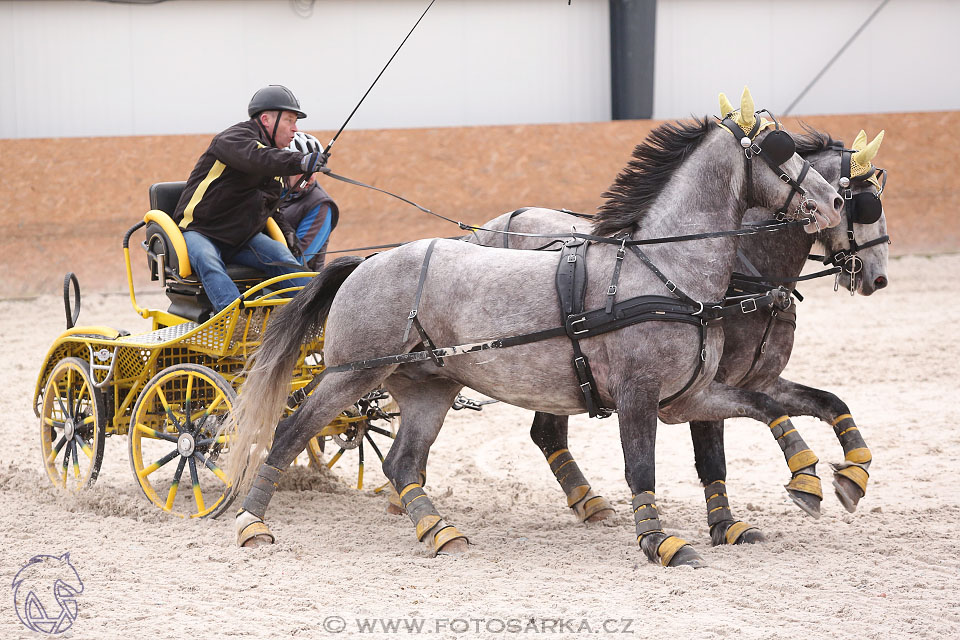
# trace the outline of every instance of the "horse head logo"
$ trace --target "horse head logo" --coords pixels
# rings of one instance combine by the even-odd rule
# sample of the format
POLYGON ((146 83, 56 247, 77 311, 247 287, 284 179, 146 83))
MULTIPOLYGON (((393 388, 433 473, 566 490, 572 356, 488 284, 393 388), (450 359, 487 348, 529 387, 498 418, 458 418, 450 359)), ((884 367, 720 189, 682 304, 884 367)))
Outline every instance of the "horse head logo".
POLYGON ((16 612, 21 622, 32 631, 48 634, 59 634, 70 628, 77 617, 78 609, 76 597, 84 591, 83 583, 70 561, 68 552, 61 556, 39 555, 33 557, 17 572, 12 584, 16 612))

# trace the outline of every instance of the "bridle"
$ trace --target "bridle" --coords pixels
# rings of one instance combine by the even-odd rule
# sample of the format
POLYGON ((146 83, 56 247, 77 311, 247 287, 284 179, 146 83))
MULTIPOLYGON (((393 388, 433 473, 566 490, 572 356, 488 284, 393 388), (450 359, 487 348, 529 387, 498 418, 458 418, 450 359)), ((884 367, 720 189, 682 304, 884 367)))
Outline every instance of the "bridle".
POLYGON ((752 159, 761 158, 777 175, 779 179, 790 186, 791 190, 782 206, 776 210, 776 219, 780 221, 795 221, 801 219, 817 224, 819 232, 819 225, 815 216, 811 216, 816 210, 816 204, 814 200, 807 198, 805 189, 801 186, 811 167, 810 163, 805 160, 796 179, 791 178, 784 169, 782 165, 796 153, 796 147, 793 138, 784 129, 772 113, 766 109, 756 112, 754 125, 750 131, 743 136, 738 135, 744 131, 729 113, 721 121, 721 125, 732 133, 743 149, 746 173, 746 201, 748 208, 756 205, 753 195, 753 178, 752 159), (761 144, 753 141, 762 128, 761 113, 769 115, 776 128, 768 134, 761 144), (797 193, 802 197, 794 213, 790 213, 789 204, 797 193))
POLYGON ((883 212, 881 198, 887 179, 887 170, 871 166, 870 170, 862 175, 851 177, 851 160, 855 150, 846 149, 838 146, 841 156, 841 173, 839 181, 840 193, 844 200, 844 209, 847 220, 847 237, 849 245, 848 249, 837 251, 830 255, 823 257, 823 264, 831 264, 842 269, 836 275, 834 290, 839 290, 839 280, 841 273, 847 273, 849 277, 848 289, 853 296, 856 289, 856 277, 863 269, 862 259, 857 255, 860 250, 890 242, 890 237, 886 234, 862 244, 856 241, 854 224, 873 224, 878 222, 883 212), (873 178, 879 186, 876 193, 865 191, 853 194, 853 181, 864 183, 873 178))

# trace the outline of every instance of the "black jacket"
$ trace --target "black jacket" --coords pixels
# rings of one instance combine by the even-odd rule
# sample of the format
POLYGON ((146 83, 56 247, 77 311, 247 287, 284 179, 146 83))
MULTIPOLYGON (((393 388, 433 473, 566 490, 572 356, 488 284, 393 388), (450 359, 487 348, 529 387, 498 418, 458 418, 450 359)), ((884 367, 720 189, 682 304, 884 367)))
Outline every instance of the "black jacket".
MULTIPOLYGON (((214 137, 209 147, 199 159, 190 176, 176 209, 174 220, 185 230, 197 231, 212 239, 233 247, 241 247, 263 230, 267 220, 274 212, 284 192, 284 186, 280 177, 301 173, 302 153, 272 147, 256 121, 252 119, 234 125, 214 137)), ((278 220, 285 231, 290 227, 278 220)))

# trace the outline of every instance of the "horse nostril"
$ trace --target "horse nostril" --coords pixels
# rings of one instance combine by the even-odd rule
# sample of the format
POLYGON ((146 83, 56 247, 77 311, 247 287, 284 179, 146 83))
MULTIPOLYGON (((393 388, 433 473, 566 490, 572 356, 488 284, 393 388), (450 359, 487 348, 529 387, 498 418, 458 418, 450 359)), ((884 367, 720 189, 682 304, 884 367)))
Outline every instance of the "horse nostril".
POLYGON ((839 213, 842 209, 844 205, 844 200, 840 196, 836 196, 833 202, 834 210, 839 213))
POLYGON ((878 276, 874 281, 874 285, 876 289, 881 289, 886 287, 888 283, 886 277, 882 276, 878 276))

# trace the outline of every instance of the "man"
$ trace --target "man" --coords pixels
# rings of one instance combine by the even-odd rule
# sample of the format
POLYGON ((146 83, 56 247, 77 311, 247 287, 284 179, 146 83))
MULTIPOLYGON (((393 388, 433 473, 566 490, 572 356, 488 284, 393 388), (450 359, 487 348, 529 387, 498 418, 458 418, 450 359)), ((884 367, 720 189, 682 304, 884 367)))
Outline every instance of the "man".
MULTIPOLYGON (((312 271, 319 271, 323 268, 328 240, 338 221, 339 211, 335 202, 317 182, 314 173, 303 188, 297 188, 302 176, 295 175, 288 178, 290 190, 280 207, 279 212, 285 223, 293 228, 286 240, 291 247, 298 245, 301 255, 300 262, 312 271)), ((297 131, 288 149, 306 154, 320 151, 322 147, 318 139, 308 133, 297 131)))
MULTIPOLYGON (((297 119, 306 117, 292 91, 280 85, 271 85, 256 91, 248 106, 249 120, 237 124, 216 135, 207 150, 202 154, 191 174, 177 206, 174 218, 182 229, 191 264, 217 313, 241 295, 226 271, 227 262, 256 268, 273 277, 303 270, 288 248, 263 233, 267 219, 272 216, 284 194, 283 176, 325 170, 326 156, 319 150, 308 154, 286 150, 297 130, 297 119)), ((308 279, 298 278, 289 280, 289 286, 303 286, 308 279)))

